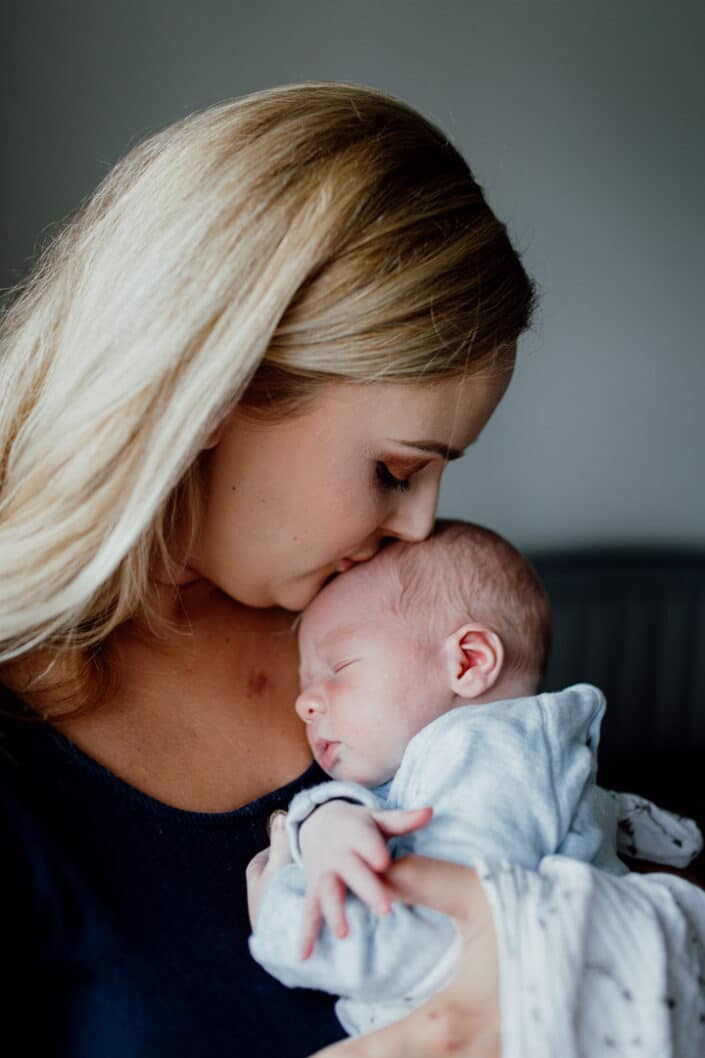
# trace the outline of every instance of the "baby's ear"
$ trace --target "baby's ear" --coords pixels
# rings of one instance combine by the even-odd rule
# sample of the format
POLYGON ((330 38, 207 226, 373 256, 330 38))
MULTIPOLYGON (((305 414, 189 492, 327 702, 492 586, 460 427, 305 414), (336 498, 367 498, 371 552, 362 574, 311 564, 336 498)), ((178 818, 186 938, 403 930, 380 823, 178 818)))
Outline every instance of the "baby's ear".
POLYGON ((452 633, 446 640, 444 645, 450 689, 459 696, 469 700, 476 699, 488 692, 498 680, 504 661, 504 650, 502 642, 497 633, 479 625, 465 624, 452 633))

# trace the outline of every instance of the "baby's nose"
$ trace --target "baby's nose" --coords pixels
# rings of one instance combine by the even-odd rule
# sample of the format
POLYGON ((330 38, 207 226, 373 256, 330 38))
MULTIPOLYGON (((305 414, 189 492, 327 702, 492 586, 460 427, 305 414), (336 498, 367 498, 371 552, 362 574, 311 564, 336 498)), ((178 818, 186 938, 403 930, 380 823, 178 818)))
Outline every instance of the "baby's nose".
POLYGON ((300 718, 306 723, 312 722, 315 717, 325 712, 325 704, 322 698, 314 692, 306 691, 300 693, 296 701, 295 706, 296 711, 300 718))

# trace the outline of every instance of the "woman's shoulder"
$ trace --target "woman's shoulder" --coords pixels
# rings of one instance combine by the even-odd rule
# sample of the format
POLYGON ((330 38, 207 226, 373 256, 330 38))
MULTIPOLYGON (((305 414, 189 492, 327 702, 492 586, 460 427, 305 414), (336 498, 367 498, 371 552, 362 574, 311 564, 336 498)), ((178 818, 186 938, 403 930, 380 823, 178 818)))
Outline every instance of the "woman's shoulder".
POLYGON ((47 882, 52 873, 48 863, 54 856, 55 839, 34 802, 33 789, 23 745, 28 732, 23 729, 31 723, 0 714, 0 847, 2 851, 2 872, 0 876, 0 897, 5 907, 13 910, 6 920, 5 940, 9 957, 16 963, 23 951, 33 950, 32 940, 38 928, 38 911, 42 903, 42 893, 48 894, 47 882))

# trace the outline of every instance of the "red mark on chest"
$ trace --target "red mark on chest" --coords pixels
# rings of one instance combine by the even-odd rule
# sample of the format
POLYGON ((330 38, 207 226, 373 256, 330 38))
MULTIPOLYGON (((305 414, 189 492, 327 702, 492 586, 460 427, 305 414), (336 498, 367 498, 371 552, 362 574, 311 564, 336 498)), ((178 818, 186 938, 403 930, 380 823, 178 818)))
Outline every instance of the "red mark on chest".
POLYGON ((247 690, 249 695, 256 696, 260 696, 264 692, 268 685, 269 681, 267 675, 261 671, 255 671, 250 673, 248 680, 248 685, 247 690))

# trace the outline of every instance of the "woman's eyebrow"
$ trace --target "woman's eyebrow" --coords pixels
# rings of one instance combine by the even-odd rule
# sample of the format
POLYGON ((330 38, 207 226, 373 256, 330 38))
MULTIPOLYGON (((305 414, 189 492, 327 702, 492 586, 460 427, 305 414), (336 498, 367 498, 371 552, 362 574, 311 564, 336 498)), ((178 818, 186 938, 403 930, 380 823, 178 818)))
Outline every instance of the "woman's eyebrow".
POLYGON ((442 456, 445 460, 450 461, 456 460, 462 457, 464 453, 463 451, 437 442, 420 440, 416 441, 397 440, 394 443, 416 448, 424 451, 442 456))

